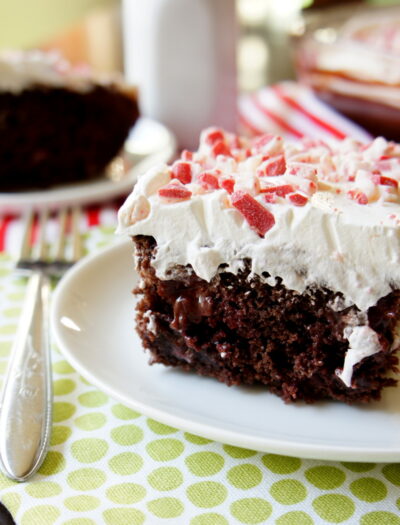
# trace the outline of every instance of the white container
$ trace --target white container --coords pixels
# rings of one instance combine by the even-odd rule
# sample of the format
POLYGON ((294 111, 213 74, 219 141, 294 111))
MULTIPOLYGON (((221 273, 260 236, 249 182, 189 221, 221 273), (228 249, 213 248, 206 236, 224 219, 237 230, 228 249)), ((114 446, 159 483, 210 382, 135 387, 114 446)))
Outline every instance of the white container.
POLYGON ((162 122, 176 134, 180 148, 196 149, 200 131, 207 126, 216 125, 235 132, 237 125, 236 98, 236 32, 235 0, 123 0, 123 26, 125 73, 128 81, 138 85, 140 96, 140 106, 142 114, 162 122))

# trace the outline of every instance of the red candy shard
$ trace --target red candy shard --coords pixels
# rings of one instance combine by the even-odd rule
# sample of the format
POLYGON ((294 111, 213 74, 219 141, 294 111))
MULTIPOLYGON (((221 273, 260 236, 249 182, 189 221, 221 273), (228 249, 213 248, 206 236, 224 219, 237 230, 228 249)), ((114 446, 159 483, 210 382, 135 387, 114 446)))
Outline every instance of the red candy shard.
POLYGON ((219 155, 231 156, 231 152, 229 147, 228 147, 222 140, 215 143, 212 148, 212 153, 215 157, 219 155))
POLYGON ((264 198, 265 202, 270 203, 276 203, 277 199, 277 198, 275 193, 266 193, 264 196, 264 198))
POLYGON ((212 130, 208 132, 205 138, 205 142, 210 145, 212 145, 216 143, 216 142, 223 141, 224 139, 224 134, 221 130, 215 129, 217 130, 212 130))
POLYGON ((218 189, 219 187, 219 181, 216 175, 213 174, 209 172, 204 172, 199 175, 198 179, 201 186, 205 189, 218 189))
POLYGON ((356 201, 359 204, 364 205, 368 204, 368 198, 366 194, 358 190, 351 190, 347 193, 351 199, 356 201))
POLYGON ((288 194, 294 192, 294 189, 292 185, 279 185, 281 186, 276 186, 264 188, 260 189, 260 193, 274 193, 279 196, 284 197, 288 194))
POLYGON ((293 193, 288 197, 292 204, 293 204, 296 206, 303 206, 308 202, 308 198, 305 196, 298 193, 293 193))
POLYGON ((286 163, 285 159, 283 155, 279 155, 279 156, 268 159, 265 163, 262 174, 268 176, 274 176, 283 175, 286 170, 286 163))
POLYGON ((220 184, 221 188, 225 189, 229 194, 233 193, 235 183, 234 179, 225 179, 220 182, 220 184))
POLYGON ((193 152, 190 151, 185 149, 181 153, 181 159, 185 161, 192 161, 193 159, 193 152))
POLYGON ((173 180, 168 184, 158 190, 158 194, 162 197, 167 199, 176 200, 186 200, 190 198, 192 194, 190 190, 189 190, 178 182, 173 180))
POLYGON ((172 167, 172 173, 173 177, 179 180, 182 184, 186 184, 191 182, 192 178, 192 172, 191 165, 187 162, 183 162, 179 161, 174 163, 172 167))
POLYGON ((241 191, 237 191, 232 194, 231 199, 232 204, 244 217, 252 229, 256 231, 260 236, 264 236, 267 231, 273 227, 275 223, 275 219, 272 213, 256 200, 248 193, 241 191))
POLYGON ((375 184, 389 186, 396 188, 398 188, 398 181, 389 177, 383 176, 378 174, 374 174, 373 177, 373 181, 375 184))

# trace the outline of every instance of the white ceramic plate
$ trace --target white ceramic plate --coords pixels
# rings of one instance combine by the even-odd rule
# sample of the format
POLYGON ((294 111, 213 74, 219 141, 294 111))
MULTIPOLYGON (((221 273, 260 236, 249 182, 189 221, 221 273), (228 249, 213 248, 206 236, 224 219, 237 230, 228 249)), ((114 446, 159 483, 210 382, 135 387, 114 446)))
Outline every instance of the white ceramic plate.
POLYGON ((168 162, 176 152, 176 141, 174 135, 162 124, 147 118, 140 118, 132 129, 123 149, 122 156, 129 169, 113 179, 103 174, 97 179, 91 181, 60 186, 56 186, 45 190, 32 191, 26 192, 0 193, 0 211, 9 213, 19 212, 28 208, 36 208, 47 207, 56 208, 60 206, 72 204, 88 204, 105 200, 109 200, 115 197, 129 193, 138 175, 152 165, 158 162, 168 162))
POLYGON ((215 380, 186 373, 159 365, 148 366, 148 359, 134 330, 134 301, 131 291, 137 280, 133 267, 131 243, 122 242, 80 262, 64 277, 56 290, 52 312, 52 324, 57 344, 71 364, 90 382, 124 404, 159 421, 208 438, 250 449, 310 458, 353 461, 400 461, 400 387, 386 390, 381 402, 365 407, 326 402, 308 406, 304 404, 288 405, 262 388, 228 387, 215 380))

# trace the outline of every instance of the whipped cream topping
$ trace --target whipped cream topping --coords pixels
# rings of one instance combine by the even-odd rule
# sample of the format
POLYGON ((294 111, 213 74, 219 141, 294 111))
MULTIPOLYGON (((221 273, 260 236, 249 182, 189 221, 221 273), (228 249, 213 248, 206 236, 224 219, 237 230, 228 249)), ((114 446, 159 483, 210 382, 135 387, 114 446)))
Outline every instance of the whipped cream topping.
MULTIPOLYGON (((171 166, 162 165, 154 167, 140 177, 133 191, 119 211, 118 233, 154 236, 158 248, 152 263, 159 279, 172 278, 168 273, 177 265, 190 265, 198 276, 208 281, 225 265, 224 271, 235 273, 243 266, 243 259, 250 258, 252 271, 273 285, 279 276, 287 288, 302 293, 310 286, 325 287, 344 296, 343 308, 355 304, 362 313, 400 284, 400 146, 379 137, 367 145, 349 139, 328 142, 305 140, 298 143, 285 142, 282 138, 267 135, 254 139, 243 138, 212 128, 203 132, 198 152, 183 152, 182 157, 171 166)), ((344 382, 349 383, 349 370, 360 356, 359 337, 353 351, 349 351, 343 374, 344 382)), ((370 334, 362 331, 360 338, 364 335, 370 340, 370 334)))
POLYGON ((354 366, 365 358, 381 351, 381 346, 376 332, 369 327, 370 326, 357 326, 349 329, 345 329, 345 335, 349 342, 349 347, 345 357, 343 369, 337 372, 338 377, 344 382, 346 386, 350 387, 354 366))
POLYGON ((8 50, 0 52, 0 90, 17 94, 24 90, 33 86, 42 85, 54 87, 63 87, 82 92, 88 91, 92 89, 95 83, 105 84, 118 83, 121 79, 99 74, 93 74, 88 66, 78 66, 74 67, 57 52, 43 52, 39 50, 31 50, 27 51, 19 50, 8 50))

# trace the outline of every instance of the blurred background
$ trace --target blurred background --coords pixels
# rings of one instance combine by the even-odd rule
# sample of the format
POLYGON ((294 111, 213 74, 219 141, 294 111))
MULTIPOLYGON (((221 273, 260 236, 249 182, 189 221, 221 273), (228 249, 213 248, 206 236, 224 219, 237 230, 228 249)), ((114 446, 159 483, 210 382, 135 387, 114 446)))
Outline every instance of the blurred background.
MULTIPOLYGON (((121 18, 123 10, 120 0, 36 0, 30 3, 23 0, 0 0, 0 49, 11 48, 26 48, 59 49, 73 63, 87 62, 100 71, 123 71, 123 49, 121 31, 121 18)), ((357 9, 363 10, 370 7, 400 4, 400 0, 371 0, 367 1, 335 0, 236 0, 236 9, 239 22, 239 36, 237 46, 238 86, 240 91, 251 91, 270 83, 294 77, 293 63, 291 57, 291 41, 303 33, 308 24, 322 24, 333 17, 345 19, 357 9)), ((141 2, 145 11, 147 3, 141 2)))

